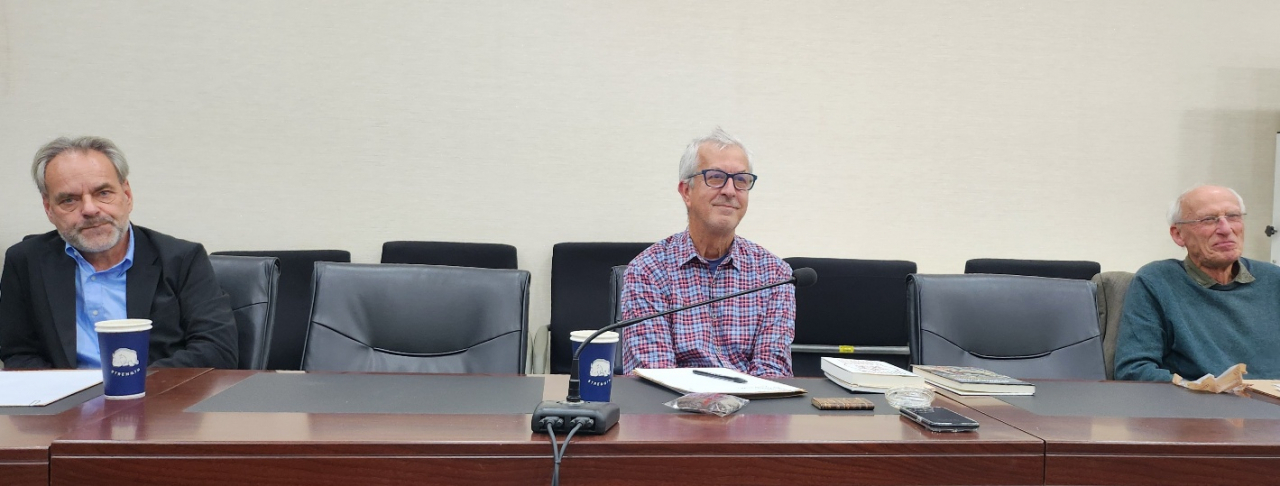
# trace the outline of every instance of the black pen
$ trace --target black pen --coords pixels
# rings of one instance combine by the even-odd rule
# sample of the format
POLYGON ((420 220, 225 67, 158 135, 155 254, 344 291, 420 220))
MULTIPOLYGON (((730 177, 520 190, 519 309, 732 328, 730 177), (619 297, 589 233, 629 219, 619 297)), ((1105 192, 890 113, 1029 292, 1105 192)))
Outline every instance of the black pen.
POLYGON ((717 374, 697 369, 693 369, 693 373, 697 375, 720 379, 734 382, 739 383, 745 383, 748 381, 740 377, 726 376, 717 374))

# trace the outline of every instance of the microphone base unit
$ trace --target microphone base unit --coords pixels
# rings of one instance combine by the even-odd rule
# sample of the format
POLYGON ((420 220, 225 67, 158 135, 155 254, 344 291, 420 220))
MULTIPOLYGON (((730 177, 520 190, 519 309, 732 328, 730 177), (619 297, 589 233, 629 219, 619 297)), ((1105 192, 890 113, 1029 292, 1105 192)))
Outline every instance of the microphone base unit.
POLYGON ((544 420, 549 418, 553 420, 552 432, 557 433, 568 433, 574 426, 574 419, 590 419, 590 424, 579 429, 577 433, 596 435, 603 434, 619 422, 620 412, 620 407, 610 402, 593 402, 543 401, 537 407, 532 415, 531 424, 532 431, 536 433, 548 433, 544 420))

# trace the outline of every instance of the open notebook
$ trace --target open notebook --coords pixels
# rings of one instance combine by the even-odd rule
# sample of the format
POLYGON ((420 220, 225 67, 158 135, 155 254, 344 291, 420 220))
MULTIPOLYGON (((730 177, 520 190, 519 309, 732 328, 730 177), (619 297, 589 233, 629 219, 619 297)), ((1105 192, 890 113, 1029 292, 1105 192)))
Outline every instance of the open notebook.
POLYGON ((806 391, 796 387, 757 377, 726 368, 683 368, 655 369, 635 368, 634 373, 640 377, 681 393, 693 393, 698 392, 727 394, 745 398, 777 398, 804 395, 806 391), (743 383, 695 374, 695 370, 743 380, 743 383))

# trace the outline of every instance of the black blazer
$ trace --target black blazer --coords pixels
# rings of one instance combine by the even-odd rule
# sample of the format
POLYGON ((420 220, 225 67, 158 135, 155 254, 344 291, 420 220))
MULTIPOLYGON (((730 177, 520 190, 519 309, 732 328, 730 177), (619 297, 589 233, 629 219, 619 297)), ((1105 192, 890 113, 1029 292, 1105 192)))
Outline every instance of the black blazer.
MULTIPOLYGON (((149 349, 149 366, 235 368, 237 364, 237 336, 229 299, 218 284, 206 253, 201 244, 185 241, 134 224, 134 263, 126 274, 126 313, 129 318, 145 318, 153 321, 149 349)), ((14 245, 6 251, 0 283, 0 359, 7 369, 44 368, 76 368, 76 263, 65 252, 65 243, 55 230, 14 245)))

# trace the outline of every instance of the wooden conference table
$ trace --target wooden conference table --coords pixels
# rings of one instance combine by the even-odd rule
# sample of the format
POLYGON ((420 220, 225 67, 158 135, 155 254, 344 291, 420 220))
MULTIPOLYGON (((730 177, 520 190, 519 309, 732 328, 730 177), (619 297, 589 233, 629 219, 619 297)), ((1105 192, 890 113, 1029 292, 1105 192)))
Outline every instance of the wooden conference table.
POLYGON ((1280 484, 1280 401, 1255 393, 1251 398, 1190 392, 1166 383, 1037 381, 1036 405, 1027 397, 1000 398, 985 396, 963 397, 941 393, 985 414, 1045 440, 1045 485, 1114 485, 1175 486, 1280 484))
MULTIPOLYGON (((981 422, 977 433, 949 434, 928 432, 877 405, 877 413, 769 413, 783 402, 757 399, 739 414, 724 418, 658 411, 650 399, 628 404, 623 398, 669 393, 633 379, 618 378, 613 397, 623 408, 621 423, 604 436, 575 436, 560 469, 564 484, 1141 484, 1275 484, 1280 471, 1280 403, 1270 400, 1192 394, 1169 385, 1110 382, 1038 382, 1037 397, 961 397, 944 395, 937 401, 981 422), (1238 418, 1185 418, 1189 414, 1234 415, 1238 418)), ((529 432, 529 415, 539 398, 562 399, 566 377, 501 377, 510 389, 480 393, 474 410, 464 413, 406 413, 396 403, 471 395, 465 388, 486 378, 434 375, 441 389, 386 391, 385 400, 368 400, 384 391, 359 385, 414 375, 307 374, 236 371, 159 370, 149 377, 149 396, 134 403, 75 417, 49 417, 42 432, 30 427, 13 428, 0 414, 0 464, 20 459, 29 471, 38 469, 40 442, 47 444, 50 484, 76 486, 87 484, 264 484, 268 485, 433 484, 547 484, 553 467, 548 436, 529 432), (532 386, 535 399, 495 399, 532 386), (305 401, 305 412, 257 411, 251 409, 296 406, 305 401), (350 413, 372 404, 385 409, 370 413, 350 413), (20 441, 9 436, 21 428, 20 441)), ((11 481, 10 469, 0 465, 0 484, 27 484, 11 481)), ((809 396, 829 396, 815 385, 809 396)))
MULTIPOLYGON (((111 401, 101 398, 101 384, 66 400, 81 399, 72 407, 61 407, 56 403, 48 407, 56 407, 57 413, 45 413, 49 410, 21 409, 6 410, 0 407, 0 485, 10 486, 49 485, 49 445, 56 439, 83 425, 98 423, 120 412, 141 404, 141 400, 111 401)), ((159 395, 209 370, 206 369, 174 369, 153 373, 148 377, 147 388, 149 395, 159 395)))
MULTIPOLYGON (((198 376, 167 392, 146 396, 139 405, 117 413, 111 420, 83 426, 53 442, 50 449, 51 485, 186 485, 521 484, 548 484, 553 466, 549 436, 530 432, 530 414, 540 399, 562 399, 568 382, 565 376, 515 377, 520 385, 537 384, 535 400, 477 403, 477 409, 506 407, 522 413, 491 414, 187 412, 188 408, 250 379, 264 380, 261 372, 216 370, 198 376)), ((619 425, 603 436, 575 436, 559 469, 565 485, 774 484, 999 484, 1006 485, 1043 484, 1043 442, 996 420, 971 412, 982 424, 978 433, 952 434, 929 433, 878 404, 878 413, 847 412, 782 415, 742 413, 724 418, 686 413, 635 413, 657 407, 619 402, 620 387, 653 387, 631 378, 617 378, 613 395, 624 411, 619 425)), ((309 375, 274 373, 272 386, 282 394, 304 395, 317 390, 289 384, 309 375)), ((367 396, 335 389, 359 384, 350 382, 327 391, 337 405, 312 403, 305 406, 341 409, 341 402, 369 404, 367 396)), ((386 402, 404 401, 412 390, 394 390, 386 402)), ((289 397, 260 397, 269 406, 281 406, 289 397)), ((345 375, 365 381, 381 379, 388 375, 345 375)), ((747 408, 778 406, 759 399, 747 408)), ((220 406, 238 408, 246 401, 224 401, 220 406)), ((456 386, 436 393, 467 394, 456 386)), ((809 397, 775 400, 801 400, 807 408, 809 397)), ((677 395, 658 388, 668 399, 677 395)))

